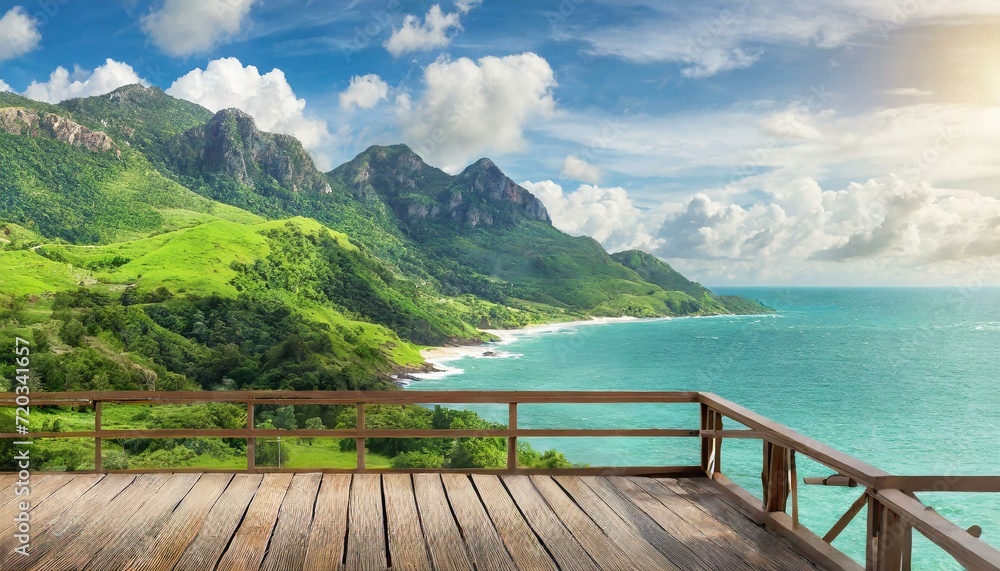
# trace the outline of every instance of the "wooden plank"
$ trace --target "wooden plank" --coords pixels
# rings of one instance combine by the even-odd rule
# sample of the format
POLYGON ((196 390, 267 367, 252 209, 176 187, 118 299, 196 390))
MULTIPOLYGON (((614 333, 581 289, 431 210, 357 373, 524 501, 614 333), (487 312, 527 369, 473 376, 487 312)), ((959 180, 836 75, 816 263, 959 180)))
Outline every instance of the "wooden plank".
POLYGON ((8 484, 4 494, 4 502, 0 503, 0 512, 4 515, 0 521, 0 530, 2 530, 9 520, 6 514, 14 515, 18 510, 20 502, 25 501, 29 502, 32 510, 44 501, 48 497, 73 480, 78 475, 74 474, 60 476, 48 476, 40 478, 36 481, 33 477, 27 489, 28 493, 20 496, 16 495, 15 488, 16 477, 8 484))
POLYGON ((448 499, 461 530, 472 559, 477 569, 487 569, 501 571, 518 571, 516 566, 482 504, 468 475, 447 474, 441 476, 448 499))
MULTIPOLYGON (((583 437, 587 438, 608 437, 698 437, 700 431, 692 429, 523 429, 511 430, 503 428, 485 430, 465 429, 295 429, 291 430, 277 429, 220 429, 190 428, 186 429, 106 429, 99 431, 83 431, 33 434, 37 437, 75 438, 88 439, 115 439, 138 438, 153 439, 176 438, 202 438, 207 437, 245 439, 260 437, 315 437, 338 438, 451 438, 474 437, 583 437)), ((248 470, 255 468, 248 464, 248 470)))
POLYGON ((1000 492, 1000 476, 886 476, 877 478, 876 489, 897 489, 912 492, 979 492, 996 493, 1000 492))
MULTIPOLYGON (((529 475, 533 474, 556 475, 604 475, 611 471, 618 475, 665 476, 686 477, 705 477, 699 466, 640 466, 638 467, 596 467, 557 469, 539 468, 519 468, 518 474, 529 475)), ((498 475, 509 474, 506 468, 496 469, 447 469, 425 468, 408 469, 368 468, 363 473, 378 474, 398 473, 403 474, 428 473, 491 474, 498 475)), ((146 474, 205 473, 208 469, 195 467, 176 468, 108 471, 108 473, 121 474, 146 474)), ((357 474, 357 470, 353 468, 309 468, 307 472, 314 472, 326 474, 357 474)), ((261 467, 257 466, 255 473, 277 473, 294 474, 303 472, 302 468, 291 468, 261 467)), ((246 469, 211 469, 211 473, 246 474, 246 469)))
POLYGON ((187 546, 173 567, 174 571, 203 571, 207 569, 214 569, 241 521, 262 482, 263 475, 236 475, 204 519, 200 529, 195 537, 187 546))
MULTIPOLYGON (((577 477, 570 476, 562 477, 558 480, 545 476, 533 476, 532 481, 550 503, 572 501, 605 533, 615 547, 628 554, 630 562, 642 569, 660 569, 678 571, 681 568, 661 553, 633 527, 629 526, 623 518, 577 477), (549 499, 559 497, 555 502, 549 499)), ((691 569, 698 571, 709 571, 687 550, 674 553, 679 558, 684 558, 686 563, 692 565, 691 569)))
POLYGON ((314 517, 308 540, 306 559, 303 565, 303 571, 326 571, 336 569, 342 569, 345 552, 345 540, 347 533, 347 518, 351 484, 351 475, 323 475, 314 510, 314 517))
POLYGON ((230 542, 216 567, 217 571, 254 571, 260 568, 273 529, 275 525, 280 507, 293 478, 290 474, 269 474, 264 476, 263 480, 230 542))
MULTIPOLYGON (((0 496, 0 510, 12 503, 17 503, 28 498, 16 495, 16 483, 19 479, 18 475, 13 473, 0 474, 0 489, 4 490, 0 496)), ((61 479, 57 474, 47 474, 39 476, 32 471, 28 487, 30 491, 28 495, 34 499, 33 504, 38 498, 36 492, 44 487, 45 481, 53 477, 59 478, 51 482, 47 485, 48 489, 57 489, 68 482, 75 474, 62 475, 61 479)))
POLYGON ((415 474, 413 478, 415 496, 434 568, 442 571, 459 570, 473 570, 473 565, 470 560, 461 534, 452 512, 439 475, 435 474, 415 474))
MULTIPOLYGON (((610 480, 619 480, 619 478, 588 477, 584 478, 556 477, 557 481, 576 498, 578 494, 587 489, 611 508, 627 525, 676 566, 686 570, 702 569, 712 571, 717 569, 738 570, 745 566, 741 558, 728 558, 714 545, 705 541, 705 537, 696 531, 702 519, 686 522, 677 522, 676 515, 665 527, 632 500, 634 494, 620 493, 618 489, 610 480), (683 534, 692 539, 699 539, 702 541, 681 541, 676 532, 680 526, 683 534), (691 526, 687 530, 681 526, 691 526)), ((645 505, 656 506, 657 502, 650 497, 645 505)), ((665 515, 669 510, 662 510, 660 515, 665 515)))
MULTIPOLYGON (((768 569, 777 571, 780 567, 772 564, 772 558, 764 556, 754 545, 744 539, 732 528, 723 524, 685 499, 677 496, 664 496, 664 501, 659 500, 635 482, 627 478, 613 477, 606 480, 621 495, 654 521, 670 537, 691 549, 709 568, 733 570, 768 569)), ((661 550, 660 542, 665 546, 670 544, 662 540, 651 542, 661 550)))
MULTIPOLYGON (((34 506, 30 512, 32 520, 31 526, 31 538, 34 551, 34 545, 42 533, 63 518, 63 514, 69 510, 90 490, 105 476, 102 475, 83 474, 75 476, 55 476, 68 483, 58 489, 58 494, 51 495, 34 506)), ((2 531, 0 535, 0 569, 7 569, 11 567, 7 559, 15 556, 13 550, 19 544, 13 536, 17 523, 13 519, 15 513, 5 510, 2 531)), ((24 557, 17 554, 17 558, 24 557)))
POLYGON ((596 571, 599 567, 586 550, 557 516, 528 478, 524 476, 506 476, 501 479, 526 521, 536 533, 561 569, 567 570, 596 571))
MULTIPOLYGON (((123 476, 117 477, 107 476, 91 487, 56 518, 42 521, 38 516, 32 528, 32 545, 31 554, 27 559, 20 557, 16 560, 4 561, 3 570, 8 571, 15 571, 26 568, 34 568, 34 564, 51 552, 62 547, 63 542, 70 539, 91 520, 91 518, 134 482, 136 476, 123 476)), ((4 555, 10 553, 4 548, 4 555)))
POLYGON ((789 450, 766 440, 763 443, 763 468, 762 478, 763 500, 763 509, 768 512, 785 512, 790 491, 789 486, 789 450))
POLYGON ((385 516, 387 525, 389 557, 393 569, 414 570, 424 570, 432 568, 428 550, 425 541, 417 505, 411 476, 404 474, 387 474, 381 477, 385 503, 385 516))
MULTIPOLYGON (((517 459, 517 436, 511 436, 507 438, 507 466, 508 471, 516 471, 518 466, 517 459)), ((517 412, 517 403, 509 403, 508 408, 508 429, 512 431, 518 429, 517 412)))
POLYGON ((123 571, 156 571, 173 568, 190 542, 196 537, 206 517, 219 498, 227 488, 234 477, 227 474, 204 474, 185 496, 177 508, 159 528, 148 530, 137 545, 132 559, 123 563, 119 569, 123 571))
POLYGON ((722 500, 744 514, 756 514, 765 526, 796 553, 818 566, 848 571, 860 569, 859 565, 844 553, 833 547, 807 528, 794 526, 792 520, 787 514, 780 512, 764 512, 759 505, 759 500, 721 474, 716 474, 713 480, 704 480, 701 485, 722 500))
POLYGON ((518 568, 522 570, 557 571, 558 567, 552 559, 511 498, 498 477, 487 475, 472 475, 471 477, 486 510, 497 531, 518 568))
MULTIPOLYGON (((89 404, 96 400, 107 403, 146 404, 179 404, 203 402, 240 402, 253 401, 258 404, 351 404, 362 402, 371 404, 500 403, 696 403, 703 393, 674 391, 452 391, 326 391, 259 390, 255 391, 85 391, 36 393, 31 396, 33 406, 52 405, 72 405, 89 404)), ((15 404, 16 393, 0 393, 0 406, 15 404)))
MULTIPOLYGON (((550 477, 529 477, 530 481, 553 511, 601 569, 618 571, 638 569, 657 569, 656 564, 646 558, 637 558, 623 546, 619 544, 619 538, 612 538, 605 534, 605 530, 597 523, 560 488, 550 477)), ((625 544, 632 544, 631 540, 625 544)))
MULTIPOLYGON (((635 483, 676 513, 691 513, 675 502, 676 498, 681 498, 715 519, 721 527, 721 535, 744 539, 742 543, 749 560, 759 563, 763 560, 771 560, 775 568, 789 570, 816 568, 809 560, 793 549, 789 543, 777 534, 760 525, 727 501, 716 491, 703 486, 708 480, 629 478, 630 482, 635 483)), ((704 529, 709 529, 710 522, 703 521, 704 529)))
POLYGON ((866 490, 860 496, 838 520, 822 539, 828 543, 832 543, 866 505, 868 501, 868 494, 866 490))
POLYGON ((384 528, 384 513, 381 492, 380 476, 373 474, 358 474, 353 477, 350 492, 346 562, 346 569, 362 571, 383 570, 388 566, 384 528))
POLYGON ((146 498, 142 505, 119 520, 110 523, 115 534, 115 540, 106 542, 94 558, 83 569, 100 571, 111 569, 119 570, 137 557, 143 557, 147 555, 141 550, 147 537, 151 534, 155 536, 168 520, 170 515, 201 477, 196 474, 171 475, 165 484, 146 498))
POLYGON ((297 569, 302 569, 306 557, 309 535, 304 532, 310 529, 313 521, 313 507, 316 501, 322 475, 317 473, 305 473, 295 475, 284 497, 261 570, 266 571, 283 571, 297 569))
POLYGON ((40 554, 30 567, 33 571, 80 570, 107 544, 106 538, 115 534, 123 518, 123 514, 135 514, 138 508, 144 504, 145 500, 162 488, 169 481, 169 475, 140 475, 126 488, 103 506, 99 506, 76 525, 58 538, 58 542, 48 543, 51 547, 46 553, 40 554))

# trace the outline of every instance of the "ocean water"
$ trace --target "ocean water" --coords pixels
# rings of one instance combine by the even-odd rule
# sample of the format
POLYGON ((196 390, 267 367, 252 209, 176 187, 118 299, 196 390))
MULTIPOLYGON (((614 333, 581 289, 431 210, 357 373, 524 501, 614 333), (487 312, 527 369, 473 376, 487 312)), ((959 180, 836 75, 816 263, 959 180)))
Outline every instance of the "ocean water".
MULTIPOLYGON (((891 473, 914 475, 1000 475, 1000 289, 903 289, 749 288, 718 291, 753 297, 778 310, 777 315, 643 320, 553 328, 525 333, 491 348, 494 357, 464 357, 447 363, 448 371, 412 383, 411 390, 697 390, 713 392, 891 473)), ((586 428, 697 428, 699 416, 695 405, 526 405, 519 407, 519 426, 529 428, 557 427, 586 428)), ((698 464, 698 439, 533 439, 535 448, 558 448, 572 460, 594 466, 698 464)), ((985 541, 1000 547, 1000 494, 923 493, 921 500, 961 526, 981 525, 985 541)), ((800 520, 821 537, 860 494, 860 489, 800 485, 800 520)), ((722 472, 760 496, 761 442, 726 440, 722 455, 722 472)), ((961 569, 942 550, 914 534, 914 569, 961 569)), ((865 515, 863 511, 834 545, 863 561, 865 515)), ((798 476, 830 476, 831 470, 798 456, 798 476)), ((492 420, 506 422, 506 406, 469 406, 492 420)))

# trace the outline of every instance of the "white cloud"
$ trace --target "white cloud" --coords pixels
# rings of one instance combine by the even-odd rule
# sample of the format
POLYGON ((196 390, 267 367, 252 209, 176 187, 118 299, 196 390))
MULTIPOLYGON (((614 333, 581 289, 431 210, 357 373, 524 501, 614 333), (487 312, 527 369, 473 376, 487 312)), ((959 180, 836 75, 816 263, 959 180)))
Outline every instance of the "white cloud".
POLYGON ((361 109, 372 109, 380 102, 387 98, 389 89, 388 85, 376 74, 369 74, 362 76, 355 76, 351 78, 349 87, 339 94, 339 104, 342 109, 349 110, 353 107, 361 109))
POLYGON ((165 92, 169 95, 197 103, 213 111, 235 107, 251 115, 260 129, 295 136, 312 152, 321 170, 330 167, 329 160, 319 150, 332 139, 326 121, 307 116, 305 112, 306 100, 297 98, 280 68, 261 75, 255 66, 244 66, 235 58, 211 60, 204 70, 198 68, 177 79, 165 92))
POLYGON ((1000 15, 1000 4, 987 0, 970 0, 901 2, 897 0, 820 0, 793 3, 771 1, 703 2, 681 12, 664 3, 643 3, 648 10, 642 13, 642 20, 584 30, 564 35, 564 39, 582 39, 590 44, 589 51, 597 55, 618 57, 639 63, 670 62, 679 65, 682 75, 689 77, 708 77, 724 71, 750 67, 760 58, 764 50, 776 46, 811 46, 826 48, 842 46, 864 34, 886 35, 900 28, 925 24, 930 21, 937 23, 961 22, 979 17, 1000 15))
POLYGON ((933 92, 916 88, 909 87, 905 88, 897 88, 885 90, 882 92, 887 95, 903 97, 929 97, 933 95, 933 92))
POLYGON ((13 91, 14 91, 13 88, 12 88, 1 79, 0 80, 0 92, 13 91))
POLYGON ((176 57, 208 52, 222 43, 235 37, 247 21, 253 0, 165 0, 162 8, 142 18, 142 27, 152 41, 166 54, 176 57))
POLYGON ((72 75, 67 69, 60 66, 52 72, 47 82, 33 81, 22 95, 29 98, 56 104, 67 99, 88 97, 105 94, 125 85, 138 83, 148 85, 135 71, 130 65, 107 58, 105 64, 89 72, 76 67, 72 75))
MULTIPOLYGON (((936 189, 925 183, 892 176, 850 184, 839 190, 824 190, 814 180, 804 177, 789 179, 775 175, 745 180, 745 195, 726 199, 708 196, 719 192, 709 190, 692 196, 666 217, 655 234, 659 247, 653 252, 663 257, 693 261, 703 279, 722 281, 801 281, 819 277, 819 281, 850 275, 877 283, 961 279, 961 274, 946 274, 942 269, 1000 257, 1000 200, 976 193, 936 189), (743 275, 736 278, 734 268, 743 275), (755 191, 755 201, 748 192, 755 191), (928 264, 937 264, 931 271, 928 264)), ((987 282, 1000 283, 1000 273, 987 277, 987 282)))
POLYGON ((655 247, 654 240, 647 230, 643 221, 645 214, 635 206, 624 188, 602 188, 595 185, 582 185, 575 191, 566 194, 560 185, 552 181, 532 182, 528 181, 521 184, 544 203, 555 227, 569 234, 577 236, 586 235, 594 238, 611 252, 635 248, 650 250, 655 247))
POLYGON ((584 182, 595 183, 599 182, 601 177, 600 169, 584 160, 571 155, 567 155, 564 160, 561 174, 563 178, 584 182))
POLYGON ((470 12, 473 8, 481 4, 483 0, 456 0, 455 4, 457 9, 463 14, 470 12))
POLYGON ((415 102, 406 93, 397 97, 397 119, 405 140, 422 156, 451 172, 459 171, 469 160, 487 153, 502 153, 524 149, 523 128, 530 119, 551 114, 555 108, 552 90, 556 85, 553 71, 545 59, 531 52, 499 58, 490 56, 474 61, 467 58, 452 60, 442 57, 425 68, 423 80, 425 91, 415 102))
POLYGON ((460 0, 455 4, 459 12, 451 13, 444 13, 439 4, 434 4, 424 17, 422 23, 418 16, 412 15, 406 15, 401 28, 395 29, 390 37, 383 45, 394 57, 417 51, 424 51, 447 46, 451 40, 449 33, 453 30, 462 30, 460 19, 462 15, 470 11, 480 1, 472 0, 460 0))
POLYGON ((36 49, 41 39, 38 29, 38 22, 33 18, 20 6, 15 6, 6 12, 0 20, 0 61, 12 59, 36 49))

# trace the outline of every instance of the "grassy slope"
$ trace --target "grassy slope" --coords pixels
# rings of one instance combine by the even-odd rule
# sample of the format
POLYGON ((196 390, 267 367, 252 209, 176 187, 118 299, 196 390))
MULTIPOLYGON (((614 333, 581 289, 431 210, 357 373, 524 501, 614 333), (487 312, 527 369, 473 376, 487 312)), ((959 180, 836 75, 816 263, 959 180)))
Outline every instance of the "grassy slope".
MULTIPOLYGON (((331 230, 310 219, 298 218, 286 221, 271 221, 247 225, 217 219, 201 225, 134 241, 98 246, 46 245, 35 251, 0 252, 0 259, 15 270, 15 279, 0 282, 0 294, 35 295, 76 289, 81 283, 96 285, 113 284, 120 286, 135 284, 139 291, 152 291, 163 286, 174 294, 206 296, 213 295, 235 298, 239 293, 232 283, 237 273, 232 267, 234 262, 247 264, 265 258, 270 252, 269 239, 262 233, 291 225, 306 233, 326 232, 346 251, 359 251, 345 235, 331 230)), ((299 297, 290 292, 279 292, 279 297, 306 318, 329 326, 335 332, 346 328, 358 334, 358 344, 382 348, 390 362, 405 366, 415 366, 423 361, 416 346, 405 342, 385 326, 349 318, 332 307, 299 297)), ((332 333, 334 354, 347 360, 356 345, 332 333)))

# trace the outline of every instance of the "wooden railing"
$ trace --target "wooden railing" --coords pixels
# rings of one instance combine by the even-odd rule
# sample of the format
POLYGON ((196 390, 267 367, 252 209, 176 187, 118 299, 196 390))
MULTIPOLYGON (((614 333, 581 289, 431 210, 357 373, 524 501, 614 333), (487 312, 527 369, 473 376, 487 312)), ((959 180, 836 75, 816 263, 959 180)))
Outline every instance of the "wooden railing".
MULTIPOLYGON (((171 469, 122 471, 127 472, 237 471, 242 472, 407 472, 448 470, 413 470, 370 469, 365 466, 366 438, 443 438, 494 437, 507 438, 508 461, 503 469, 453 470, 464 473, 533 474, 669 475, 675 477, 707 476, 752 518, 782 534, 818 562, 830 568, 857 570, 863 568, 830 544, 867 505, 866 571, 909 571, 913 529, 919 532, 969 570, 1000 570, 1000 552, 919 502, 915 491, 1000 492, 1000 476, 902 476, 890 474, 818 442, 714 394, 697 392, 628 392, 414 391, 368 392, 342 391, 158 392, 130 391, 126 392, 32 393, 30 406, 88 406, 94 410, 95 427, 93 431, 5 433, 0 438, 23 440, 27 437, 93 439, 95 443, 94 472, 103 472, 102 441, 111 438, 190 438, 221 437, 247 440, 247 466, 241 470, 171 469), (660 437, 701 438, 701 464, 551 469, 531 469, 517 466, 517 439, 532 437, 660 437), (531 429, 518 427, 518 404, 622 404, 658 403, 663 404, 684 403, 700 405, 700 427, 694 428, 598 429, 531 429), (246 429, 107 429, 102 426, 102 405, 106 403, 133 405, 175 405, 209 402, 244 403, 247 411, 246 429), (507 404, 508 427, 494 430, 416 430, 367 428, 365 416, 366 405, 416 405, 421 404, 507 404), (862 487, 864 491, 823 538, 799 524, 796 455, 806 456, 835 472, 839 480, 862 487), (356 469, 302 469, 259 466, 255 465, 255 439, 267 437, 326 437, 355 439, 357 451, 356 469), (263 429, 255 427, 255 408, 262 405, 343 405, 356 407, 356 425, 353 429, 287 430, 263 429), (758 499, 725 476, 722 467, 722 446, 724 439, 756 439, 762 441, 762 498, 758 499), (725 429, 726 418, 747 428, 725 429)), ((23 406, 14 393, 0 393, 0 406, 23 406)))

